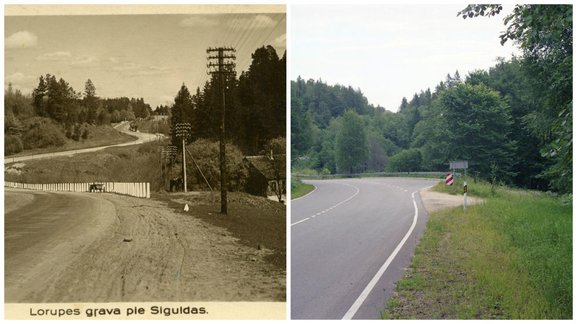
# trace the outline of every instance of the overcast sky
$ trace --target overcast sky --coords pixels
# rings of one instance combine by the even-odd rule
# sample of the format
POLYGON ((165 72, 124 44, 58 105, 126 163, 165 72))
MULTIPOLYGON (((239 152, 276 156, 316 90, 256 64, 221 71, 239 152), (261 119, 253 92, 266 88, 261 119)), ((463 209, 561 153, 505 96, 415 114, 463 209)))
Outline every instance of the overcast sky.
POLYGON ((423 4, 409 5, 307 5, 291 5, 291 41, 290 45, 291 75, 294 81, 298 75, 305 79, 321 79, 329 84, 338 84, 360 88, 371 104, 383 106, 388 110, 396 111, 403 97, 410 100, 415 93, 429 88, 433 91, 438 83, 457 70, 463 79, 471 70, 486 69, 494 65, 497 57, 509 58, 519 50, 510 42, 501 47, 499 36, 504 29, 503 19, 512 9, 513 5, 505 5, 501 15, 489 18, 463 19, 456 14, 466 5, 427 5, 423 4))
POLYGON ((9 83, 27 93, 38 85, 39 76, 49 73, 65 79, 77 91, 83 91, 86 80, 90 78, 95 85, 97 95, 101 97, 142 97, 154 108, 160 104, 171 104, 183 81, 192 92, 208 78, 206 52, 207 47, 230 46, 237 48, 237 72, 247 70, 251 61, 251 55, 259 46, 273 45, 281 58, 286 48, 286 18, 284 13, 263 13, 253 14, 228 14, 113 15, 53 16, 6 16, 4 37, 5 47, 5 86, 9 83))

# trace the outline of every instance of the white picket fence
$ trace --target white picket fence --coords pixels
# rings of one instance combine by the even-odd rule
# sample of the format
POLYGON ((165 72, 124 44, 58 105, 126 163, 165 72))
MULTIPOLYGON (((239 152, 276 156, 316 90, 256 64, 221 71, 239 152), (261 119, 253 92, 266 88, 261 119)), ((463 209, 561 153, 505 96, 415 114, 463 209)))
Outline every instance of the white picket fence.
MULTIPOLYGON (((89 192, 90 185, 94 183, 67 183, 45 184, 34 184, 11 182, 5 181, 5 187, 43 191, 53 191, 76 192, 89 192)), ((103 184, 105 193, 106 192, 121 194, 142 198, 150 198, 150 184, 141 182, 139 183, 111 182, 103 182, 97 184, 103 184)))

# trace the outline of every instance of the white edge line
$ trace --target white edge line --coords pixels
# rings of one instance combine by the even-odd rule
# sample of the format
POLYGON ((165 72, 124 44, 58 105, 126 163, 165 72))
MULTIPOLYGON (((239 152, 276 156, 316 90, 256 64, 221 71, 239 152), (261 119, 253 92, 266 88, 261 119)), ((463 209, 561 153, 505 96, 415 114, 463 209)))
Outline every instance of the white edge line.
POLYGON ((381 277, 382 276, 412 233, 416 225, 418 217, 418 209, 415 197, 416 190, 412 194, 412 199, 415 210, 415 213, 412 224, 408 231, 395 249, 365 288, 350 308, 346 313, 342 319, 345 320, 349 320, 353 318, 356 313, 368 296, 381 277))
POLYGON ((310 217, 308 217, 306 218, 291 224, 291 226, 293 226, 297 224, 301 223, 310 219, 310 217))
POLYGON ((316 191, 317 187, 313 185, 314 187, 314 189, 310 192, 303 196, 293 199, 291 199, 291 201, 295 201, 303 198, 306 197, 316 191))

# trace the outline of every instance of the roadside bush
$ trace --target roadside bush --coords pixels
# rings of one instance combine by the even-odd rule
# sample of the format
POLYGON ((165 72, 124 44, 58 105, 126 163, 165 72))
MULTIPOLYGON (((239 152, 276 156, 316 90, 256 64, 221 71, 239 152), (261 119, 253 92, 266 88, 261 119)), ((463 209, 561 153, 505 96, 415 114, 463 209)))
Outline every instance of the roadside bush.
POLYGON ((18 153, 22 151, 23 149, 23 144, 21 139, 20 136, 16 135, 5 135, 5 147, 4 154, 7 155, 18 153))
POLYGON ((53 146, 63 146, 66 142, 65 135, 58 125, 52 120, 48 118, 36 117, 37 118, 32 118, 26 121, 25 131, 22 138, 24 148, 26 149, 43 148, 53 146))
POLYGON ((390 172, 403 172, 420 171, 421 169, 422 159, 420 151, 416 149, 411 149, 407 150, 404 150, 389 158, 389 163, 386 169, 390 172))
MULTIPOLYGON (((204 139, 200 139, 187 146, 187 149, 191 154, 209 183, 213 189, 220 188, 219 148, 219 143, 204 139)), ((226 161, 228 172, 229 185, 227 190, 234 191, 241 191, 245 189, 245 185, 247 180, 248 172, 242 161, 244 156, 238 147, 231 144, 226 144, 226 161)), ((190 155, 186 156, 187 162, 187 181, 191 188, 202 189, 208 189, 203 178, 190 155)))

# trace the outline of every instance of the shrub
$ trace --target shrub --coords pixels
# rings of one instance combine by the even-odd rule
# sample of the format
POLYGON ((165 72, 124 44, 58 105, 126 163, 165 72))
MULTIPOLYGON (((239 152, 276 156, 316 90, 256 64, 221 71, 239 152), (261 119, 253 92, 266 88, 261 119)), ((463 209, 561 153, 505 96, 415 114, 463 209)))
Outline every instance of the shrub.
POLYGON ((23 144, 21 139, 20 136, 16 135, 5 135, 5 149, 4 154, 7 155, 18 153, 22 151, 23 149, 23 144))
MULTIPOLYGON (((196 188, 206 188, 205 182, 194 162, 195 161, 211 186, 215 189, 220 187, 219 148, 219 143, 204 139, 200 139, 187 146, 187 149, 194 159, 193 161, 189 153, 186 157, 187 161, 187 182, 196 188)), ((247 178, 247 170, 242 161, 244 156, 238 147, 231 144, 226 144, 226 160, 229 184, 228 189, 232 191, 239 191, 244 190, 247 178)))
POLYGON ((38 117, 29 119, 26 123, 26 130, 22 137, 24 148, 29 149, 50 147, 51 146, 63 146, 66 142, 66 138, 59 126, 53 121, 47 118, 38 117))
POLYGON ((393 172, 403 172, 420 171, 421 169, 422 159, 420 151, 416 149, 407 149, 409 150, 404 150, 391 157, 390 157, 388 166, 387 167, 388 171, 393 172))

